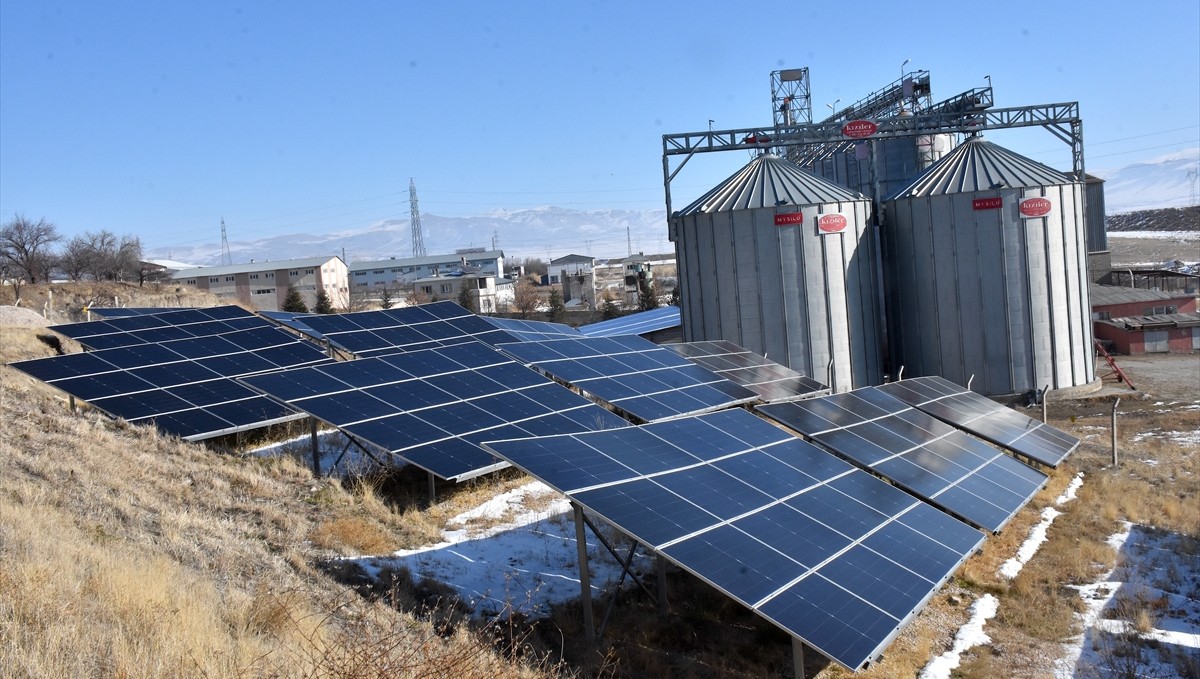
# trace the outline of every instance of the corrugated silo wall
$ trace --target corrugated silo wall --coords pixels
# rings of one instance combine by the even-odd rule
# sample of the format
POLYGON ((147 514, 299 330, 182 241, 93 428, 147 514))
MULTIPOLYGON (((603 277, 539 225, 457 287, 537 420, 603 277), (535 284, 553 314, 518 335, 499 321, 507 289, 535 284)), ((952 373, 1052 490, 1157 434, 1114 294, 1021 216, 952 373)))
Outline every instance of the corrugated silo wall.
POLYGON ((879 194, 881 198, 907 185, 921 173, 916 137, 888 140, 868 140, 856 143, 847 150, 833 154, 829 157, 805 167, 808 171, 829 181, 869 196, 874 195, 874 177, 871 170, 873 164, 878 168, 879 194))
POLYGON ((834 387, 841 391, 882 381, 880 311, 876 265, 879 250, 875 227, 870 224, 870 202, 856 201, 835 205, 730 211, 677 217, 673 225, 681 289, 681 311, 684 341, 726 339, 821 381, 827 381, 830 357, 834 358, 834 387), (841 234, 818 236, 816 225, 817 214, 841 211, 851 222, 841 234), (800 212, 804 216, 801 224, 775 226, 775 214, 800 212))
POLYGON ((938 375, 964 386, 974 376, 972 389, 986 395, 1008 395, 1046 386, 1061 388, 1087 384, 1095 378, 1081 185, 1070 185, 1009 189, 989 193, 987 197, 1002 197, 1001 209, 975 209, 973 201, 982 195, 970 193, 899 199, 888 205, 884 255, 889 334, 894 370, 904 365, 904 376, 938 375), (1022 219, 1017 206, 1031 196, 1050 198, 1055 208, 1047 217, 1022 219))
POLYGON ((1108 251, 1106 227, 1106 211, 1104 199, 1104 181, 1088 181, 1086 185, 1087 209, 1087 252, 1099 252, 1108 251))

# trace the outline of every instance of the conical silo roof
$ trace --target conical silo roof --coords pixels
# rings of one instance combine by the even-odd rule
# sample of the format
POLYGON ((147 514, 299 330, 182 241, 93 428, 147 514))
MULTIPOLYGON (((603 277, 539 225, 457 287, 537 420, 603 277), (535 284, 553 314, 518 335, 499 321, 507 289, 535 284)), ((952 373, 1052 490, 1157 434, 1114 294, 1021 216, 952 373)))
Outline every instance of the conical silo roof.
POLYGON ((864 200, 861 194, 805 172, 794 164, 770 153, 758 157, 685 208, 677 212, 675 216, 780 206, 803 206, 864 200))
POLYGON ((982 191, 993 191, 998 189, 1070 184, 1074 179, 1061 172, 978 137, 967 140, 931 166, 911 184, 889 196, 886 200, 982 191))

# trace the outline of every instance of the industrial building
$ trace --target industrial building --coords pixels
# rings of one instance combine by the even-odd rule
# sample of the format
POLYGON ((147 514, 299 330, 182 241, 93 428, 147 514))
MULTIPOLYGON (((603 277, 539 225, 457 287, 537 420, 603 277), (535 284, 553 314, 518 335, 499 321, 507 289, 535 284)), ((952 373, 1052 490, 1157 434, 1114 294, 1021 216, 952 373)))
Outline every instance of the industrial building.
POLYGON ((310 310, 316 305, 317 290, 324 290, 334 307, 346 307, 348 295, 347 267, 339 256, 256 262, 244 264, 183 269, 172 274, 171 279, 177 283, 207 291, 226 301, 239 303, 254 309, 265 311, 277 311, 281 309, 289 288, 297 290, 310 310))
POLYGON ((813 123, 807 68, 772 73, 773 126, 663 135, 663 165, 669 228, 679 264, 682 327, 685 341, 727 340, 772 357, 811 377, 828 379, 835 392, 901 377, 940 376, 992 397, 1044 389, 1088 390, 1100 386, 1095 378, 1089 283, 1102 275, 1087 265, 1104 266, 1107 245, 1103 227, 1103 183, 1084 173, 1082 123, 1076 103, 994 108, 991 83, 935 103, 928 71, 913 71, 845 108, 830 105, 831 116, 813 123), (671 182, 695 153, 750 150, 759 157, 682 210, 672 206, 671 182), (1072 169, 1060 172, 996 145, 992 132, 1021 127, 1042 127, 1071 148, 1072 169), (828 228, 835 220, 842 227, 835 237, 828 228))

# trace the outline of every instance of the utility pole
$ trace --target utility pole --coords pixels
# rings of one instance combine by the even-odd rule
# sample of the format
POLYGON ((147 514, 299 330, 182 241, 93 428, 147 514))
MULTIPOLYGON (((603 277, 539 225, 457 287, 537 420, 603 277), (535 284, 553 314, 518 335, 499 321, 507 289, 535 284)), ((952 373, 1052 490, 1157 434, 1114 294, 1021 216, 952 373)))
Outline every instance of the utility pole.
POLYGON ((413 257, 426 257, 426 251, 423 242, 422 230, 415 183, 410 176, 410 216, 412 235, 412 243, 413 257))
POLYGON ((226 226, 222 215, 221 220, 221 264, 224 266, 232 265, 232 259, 227 234, 226 226))

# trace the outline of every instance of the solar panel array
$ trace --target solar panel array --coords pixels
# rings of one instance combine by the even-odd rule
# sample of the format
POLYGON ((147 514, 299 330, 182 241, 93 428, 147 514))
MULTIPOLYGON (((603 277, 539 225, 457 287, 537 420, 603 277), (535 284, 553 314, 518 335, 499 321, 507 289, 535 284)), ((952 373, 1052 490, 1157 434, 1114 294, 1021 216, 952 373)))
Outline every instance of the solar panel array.
POLYGON ((649 422, 712 410, 757 400, 755 393, 692 363, 675 353, 635 335, 569 339, 501 345, 502 350, 568 384, 638 419, 649 422))
POLYGON ((864 468, 871 469, 905 489, 989 531, 997 532, 1046 484, 1047 476, 998 450, 872 387, 818 399, 758 406, 757 411, 813 439, 864 468))
POLYGON ((1039 463, 1055 468, 1080 444, 1079 440, 1063 431, 1033 419, 940 377, 918 377, 884 385, 879 389, 937 418, 1039 463))
POLYGON ((505 331, 515 338, 524 341, 533 341, 553 339, 560 339, 564 337, 578 337, 582 335, 579 331, 565 324, 540 321, 482 316, 483 320, 497 328, 505 331))
POLYGON ((233 378, 250 374, 330 361, 319 348, 276 327, 265 327, 206 337, 196 337, 152 344, 147 343, 12 363, 16 368, 86 402, 108 414, 135 423, 153 422, 160 430, 193 441, 299 418, 303 415, 239 384, 233 378))
POLYGON ((581 326, 579 330, 583 335, 591 337, 608 337, 624 335, 636 335, 681 326, 680 308, 673 306, 667 306, 647 311, 630 314, 613 319, 602 321, 581 326))
POLYGON ((161 313, 136 315, 104 320, 51 326, 52 330, 75 340, 86 347, 97 350, 207 336, 254 328, 270 328, 270 323, 238 306, 221 306, 208 308, 165 311, 161 313))
POLYGON ((259 311, 259 315, 281 325, 285 326, 318 340, 324 339, 324 336, 307 324, 306 319, 312 316, 312 314, 292 312, 276 311, 259 311))
POLYGON ((478 341, 493 345, 519 339, 453 302, 445 301, 410 307, 342 314, 314 315, 304 317, 303 322, 334 345, 360 357, 366 357, 478 341))
POLYGON ((629 426, 624 420, 481 343, 470 343, 354 360, 245 378, 244 383, 447 480, 461 480, 492 470, 499 462, 477 444, 484 440, 557 434, 629 426))
POLYGON ((691 361, 731 381, 751 389, 765 402, 788 401, 829 392, 829 387, 798 372, 725 340, 717 340, 663 345, 691 361))
POLYGON ((106 319, 111 319, 122 318, 131 316, 152 315, 177 311, 194 309, 196 307, 177 307, 173 308, 151 307, 89 307, 89 311, 93 314, 106 319))
POLYGON ((876 658, 937 589, 984 540, 978 531, 744 410, 736 409, 627 429, 485 444, 500 456, 543 481, 845 667, 856 670, 876 658))

